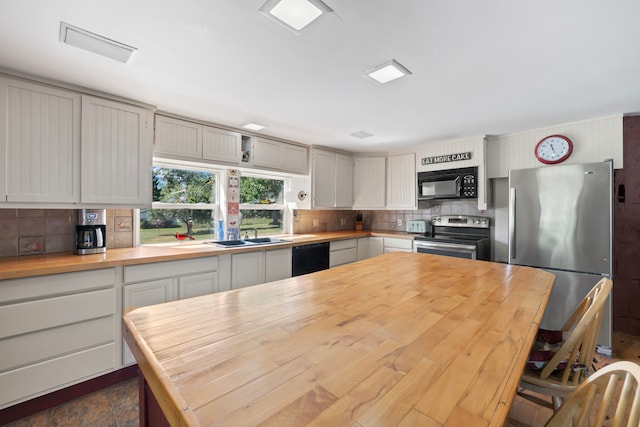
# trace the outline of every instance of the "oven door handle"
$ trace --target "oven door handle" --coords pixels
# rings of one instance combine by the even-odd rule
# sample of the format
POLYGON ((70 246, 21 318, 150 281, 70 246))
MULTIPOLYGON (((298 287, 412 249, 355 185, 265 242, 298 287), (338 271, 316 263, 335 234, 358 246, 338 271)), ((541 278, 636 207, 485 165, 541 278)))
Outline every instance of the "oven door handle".
POLYGON ((448 243, 432 242, 418 242, 420 243, 414 241, 415 248, 419 247, 431 249, 439 249, 448 250, 456 252, 476 252, 476 245, 468 245, 455 243, 455 244, 448 243))

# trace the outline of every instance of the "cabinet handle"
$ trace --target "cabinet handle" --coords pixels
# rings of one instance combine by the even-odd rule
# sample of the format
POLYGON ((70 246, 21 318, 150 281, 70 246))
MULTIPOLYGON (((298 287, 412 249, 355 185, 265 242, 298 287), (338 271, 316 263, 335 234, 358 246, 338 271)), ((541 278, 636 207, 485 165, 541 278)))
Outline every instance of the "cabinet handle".
POLYGON ((625 185, 623 184, 619 184, 618 187, 618 196, 617 194, 618 202, 620 203, 624 203, 625 201, 625 185))

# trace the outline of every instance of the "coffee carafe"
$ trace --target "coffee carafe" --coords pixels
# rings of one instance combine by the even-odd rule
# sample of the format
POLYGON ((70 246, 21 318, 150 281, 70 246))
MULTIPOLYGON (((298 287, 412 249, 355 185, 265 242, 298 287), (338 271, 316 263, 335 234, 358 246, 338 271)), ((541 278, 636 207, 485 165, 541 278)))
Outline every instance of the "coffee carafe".
POLYGON ((75 243, 74 254, 93 254, 106 252, 106 241, 105 237, 106 229, 106 209, 82 209, 78 211, 78 224, 75 231, 75 243))

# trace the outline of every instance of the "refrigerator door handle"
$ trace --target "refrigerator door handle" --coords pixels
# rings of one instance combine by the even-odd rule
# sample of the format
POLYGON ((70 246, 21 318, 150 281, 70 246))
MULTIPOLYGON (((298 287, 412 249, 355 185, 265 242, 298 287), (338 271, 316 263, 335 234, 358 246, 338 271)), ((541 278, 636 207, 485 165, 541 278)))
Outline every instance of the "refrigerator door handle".
POLYGON ((516 259, 516 235, 515 221, 516 199, 516 188, 510 188, 509 207, 509 213, 508 217, 509 225, 509 259, 516 259))

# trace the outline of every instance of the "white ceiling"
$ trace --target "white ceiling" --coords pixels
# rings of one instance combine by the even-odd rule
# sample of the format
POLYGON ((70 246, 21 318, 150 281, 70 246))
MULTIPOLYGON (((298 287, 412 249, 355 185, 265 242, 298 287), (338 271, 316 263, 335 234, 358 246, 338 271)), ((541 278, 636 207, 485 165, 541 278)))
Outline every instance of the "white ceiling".
POLYGON ((294 34, 258 12, 265 0, 19 0, 0 0, 0 67, 54 79, 148 103, 163 111, 234 127, 251 120, 268 126, 261 133, 290 140, 362 152, 395 150, 408 146, 471 136, 504 134, 613 114, 640 112, 640 0, 482 0, 324 0, 336 13, 322 17, 301 35, 294 34), (60 20, 140 49, 126 65, 58 42, 60 20), (412 76, 381 86, 363 77, 365 71, 393 58, 413 72, 412 76), (363 140, 348 135, 362 130, 375 135, 363 140))

